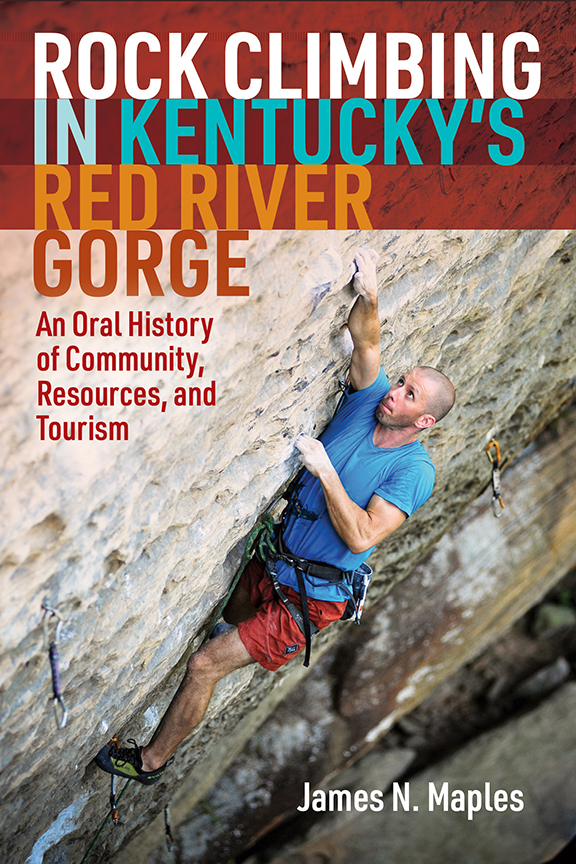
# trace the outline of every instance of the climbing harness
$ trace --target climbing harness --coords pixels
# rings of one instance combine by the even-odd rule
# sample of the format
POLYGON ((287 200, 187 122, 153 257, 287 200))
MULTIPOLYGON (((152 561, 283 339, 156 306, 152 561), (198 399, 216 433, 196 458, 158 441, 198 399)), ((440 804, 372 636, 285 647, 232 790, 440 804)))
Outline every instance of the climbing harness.
POLYGON ((500 478, 500 473, 501 457, 499 445, 496 440, 493 440, 486 446, 485 451, 492 466, 492 479, 491 477, 493 495, 492 496, 492 508, 493 514, 496 518, 500 518, 505 508, 501 495, 500 478), (490 450, 494 447, 495 451, 495 457, 490 450))
POLYGON ((308 668, 310 658, 312 637, 320 630, 310 618, 305 580, 312 578, 324 580, 345 589, 350 598, 340 619, 347 620, 354 618, 359 625, 362 614, 367 591, 373 570, 364 562, 354 571, 345 571, 332 565, 303 558, 288 551, 283 544, 283 532, 284 522, 276 523, 273 542, 265 545, 263 561, 279 598, 295 621, 305 638, 305 656, 303 665, 308 668), (281 588, 277 578, 276 563, 279 559, 294 569, 297 579, 302 612, 291 602, 281 588))
MULTIPOLYGON (((276 594, 298 626, 305 638, 306 647, 305 652, 304 666, 308 668, 311 648, 311 638, 319 632, 319 628, 311 620, 309 614, 308 600, 304 583, 304 572, 310 575, 310 570, 312 563, 294 556, 286 556, 280 544, 280 551, 273 546, 267 550, 264 560, 266 571, 272 580, 276 594), (276 563, 279 559, 292 566, 296 573, 302 610, 301 611, 290 601, 281 587, 277 577, 276 563)), ((281 529, 277 538, 281 544, 281 529)))
POLYGON ((42 603, 42 608, 44 611, 42 622, 44 635, 44 647, 49 653, 49 660, 51 669, 54 712, 57 728, 65 728, 68 716, 68 712, 62 695, 59 662, 59 658, 57 646, 59 642, 62 627, 64 623, 64 619, 61 613, 55 608, 46 603, 42 603), (49 628, 50 622, 53 617, 57 619, 54 637, 51 641, 49 635, 49 628))

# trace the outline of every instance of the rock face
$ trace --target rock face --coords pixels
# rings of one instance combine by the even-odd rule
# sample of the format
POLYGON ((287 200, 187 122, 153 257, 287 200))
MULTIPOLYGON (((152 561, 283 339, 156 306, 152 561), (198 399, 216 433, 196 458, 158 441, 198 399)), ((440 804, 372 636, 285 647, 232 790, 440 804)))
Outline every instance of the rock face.
POLYGON ((576 684, 571 682, 538 708, 519 719, 484 735, 456 754, 415 777, 407 784, 401 783, 384 799, 384 812, 346 813, 327 816, 315 828, 311 839, 295 851, 275 859, 273 864, 311 864, 320 860, 342 864, 353 862, 401 864, 406 861, 424 861, 439 864, 449 861, 455 864, 539 864, 552 858, 572 838, 574 831, 574 802, 576 794, 576 737, 573 715, 576 705, 576 684), (496 802, 497 790, 502 793, 496 802))
MULTIPOLYGON (((437 488, 432 500, 372 556, 376 574, 373 604, 408 573, 486 485, 489 473, 483 446, 496 434, 506 460, 521 450, 574 395, 574 232, 253 232, 244 248, 248 265, 234 281, 250 286, 249 297, 216 297, 214 279, 201 298, 157 297, 86 298, 76 289, 53 301, 30 294, 31 233, 3 233, 2 344, 3 429, 2 562, 3 605, 0 674, 4 711, 2 835, 5 860, 73 861, 83 854, 102 817, 106 782, 89 760, 111 733, 148 737, 174 691, 185 649, 197 643, 208 616, 223 596, 240 557, 244 537, 295 467, 293 440, 299 432, 321 431, 333 409, 337 376, 346 369, 350 347, 345 335, 353 247, 365 242, 379 251, 383 359, 392 376, 417 363, 439 366, 454 380, 459 397, 454 411, 425 441, 437 467, 437 488), (199 355, 207 384, 215 380, 216 404, 183 408, 170 404, 173 388, 191 385, 184 372, 99 373, 65 370, 40 374, 54 386, 158 387, 168 409, 144 406, 75 409, 43 406, 51 421, 87 420, 91 411, 107 421, 127 420, 131 434, 128 442, 39 441, 36 353, 76 344, 81 352, 163 350, 180 346, 199 355), (68 727, 56 736, 48 704, 49 670, 40 627, 42 600, 57 605, 66 618, 60 650, 64 693, 72 713, 68 727), (160 316, 213 317, 211 337, 130 339, 126 330, 130 311, 160 316), (92 316, 121 315, 122 337, 75 337, 70 321, 78 308, 92 316), (42 310, 67 321, 65 337, 35 336, 42 310)), ((251 667, 221 682, 206 720, 183 748, 169 778, 150 792, 129 790, 124 799, 126 822, 94 855, 94 860, 112 860, 116 850, 177 792, 186 809, 208 789, 270 711, 304 675, 300 663, 275 676, 251 667)), ((463 620, 471 598, 459 584, 452 587, 463 620)), ((527 571, 521 589, 542 593, 539 573, 527 571)), ((484 635, 472 631, 466 649, 455 647, 453 657, 463 657, 484 635)), ((333 627, 316 646, 315 657, 341 632, 333 627)), ((560 508, 556 539, 563 540, 569 525, 560 508)), ((342 696, 353 711, 354 693, 350 687, 342 696)), ((168 262, 161 265, 161 283, 168 286, 168 262)), ((209 236, 209 253, 214 257, 215 236, 209 236)))

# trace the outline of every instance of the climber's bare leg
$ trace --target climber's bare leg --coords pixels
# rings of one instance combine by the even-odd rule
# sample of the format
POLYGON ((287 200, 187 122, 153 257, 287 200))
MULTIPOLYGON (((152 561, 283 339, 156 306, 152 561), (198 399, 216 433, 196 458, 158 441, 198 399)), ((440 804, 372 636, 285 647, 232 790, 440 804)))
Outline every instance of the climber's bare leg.
POLYGON ((153 740, 142 749, 142 767, 145 772, 155 770, 166 762, 183 739, 200 723, 207 709, 211 695, 217 682, 228 673, 255 662, 242 643, 236 627, 233 629, 209 641, 196 653, 190 657, 184 678, 165 715, 153 740))

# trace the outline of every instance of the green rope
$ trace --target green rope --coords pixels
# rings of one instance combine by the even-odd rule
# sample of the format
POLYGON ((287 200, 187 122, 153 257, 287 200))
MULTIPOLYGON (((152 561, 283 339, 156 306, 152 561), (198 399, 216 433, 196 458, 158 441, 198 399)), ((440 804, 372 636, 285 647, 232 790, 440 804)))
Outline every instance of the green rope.
MULTIPOLYGON (((102 824, 91 845, 84 856, 80 864, 85 864, 104 829, 111 815, 109 810, 102 824)), ((124 794, 128 787, 131 782, 131 778, 129 778, 126 783, 122 790, 117 799, 117 804, 119 804, 124 794)))
MULTIPOLYGON (((225 597, 215 613, 207 630, 202 645, 207 641, 216 623, 220 618, 236 587, 246 566, 256 553, 263 562, 266 558, 267 552, 276 552, 274 541, 275 525, 274 519, 267 513, 261 519, 257 521, 247 538, 241 564, 225 597)), ((84 856, 80 864, 85 864, 110 818, 110 812, 108 812, 91 845, 84 856)), ((117 799, 117 803, 119 803, 132 779, 128 780, 117 799)))
POLYGON ((241 564, 226 595, 211 620, 202 644, 207 641, 215 625, 221 616, 235 589, 245 568, 256 552, 263 561, 265 559, 267 550, 276 551, 273 540, 274 534, 274 521, 271 515, 266 514, 254 526, 247 538, 241 564))
MULTIPOLYGON (((208 639, 213 627, 220 617, 232 594, 245 568, 256 552, 264 561, 267 550, 275 551, 274 540, 274 519, 267 514, 257 522, 247 537, 242 561, 229 590, 214 616, 208 629, 204 642, 208 639)), ((91 845, 84 856, 80 864, 85 864, 110 818, 110 812, 108 812, 91 845)), ((119 803, 132 779, 128 780, 117 799, 117 803, 119 803)))

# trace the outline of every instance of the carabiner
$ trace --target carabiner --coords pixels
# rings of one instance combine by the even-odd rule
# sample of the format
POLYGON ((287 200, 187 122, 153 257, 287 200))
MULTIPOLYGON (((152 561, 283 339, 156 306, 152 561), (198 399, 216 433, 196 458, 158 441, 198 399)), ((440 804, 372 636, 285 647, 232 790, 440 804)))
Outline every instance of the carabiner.
POLYGON ((110 804, 110 813, 112 822, 114 826, 117 826, 119 821, 115 791, 115 775, 111 774, 110 804))
POLYGON ((43 619, 42 619, 44 638, 44 648, 48 651, 50 644, 58 644, 60 640, 61 629, 64 623, 64 619, 60 612, 55 608, 43 602, 41 607, 44 611, 43 619), (56 617, 57 621, 54 639, 52 640, 49 639, 49 625, 51 617, 56 617))
POLYGON ((485 451, 492 466, 492 475, 491 479, 493 492, 492 501, 492 510, 493 514, 496 518, 500 518, 505 507, 501 494, 500 479, 500 465, 501 457, 499 445, 496 440, 493 440, 486 446, 485 451), (493 447, 495 448, 495 458, 490 451, 493 447))
POLYGON ((492 510, 493 514, 496 518, 500 518, 503 513, 505 506, 501 497, 502 496, 497 497, 493 496, 491 504, 492 504, 492 510))
POLYGON ((53 707, 57 726, 60 730, 65 727, 68 719, 68 710, 63 697, 60 693, 59 695, 53 697, 53 707))
POLYGON ((499 444, 496 440, 493 440, 486 446, 485 451, 491 463, 494 464, 495 461, 498 468, 501 460, 499 444), (490 451, 492 447, 495 447, 496 453, 496 461, 490 451))

